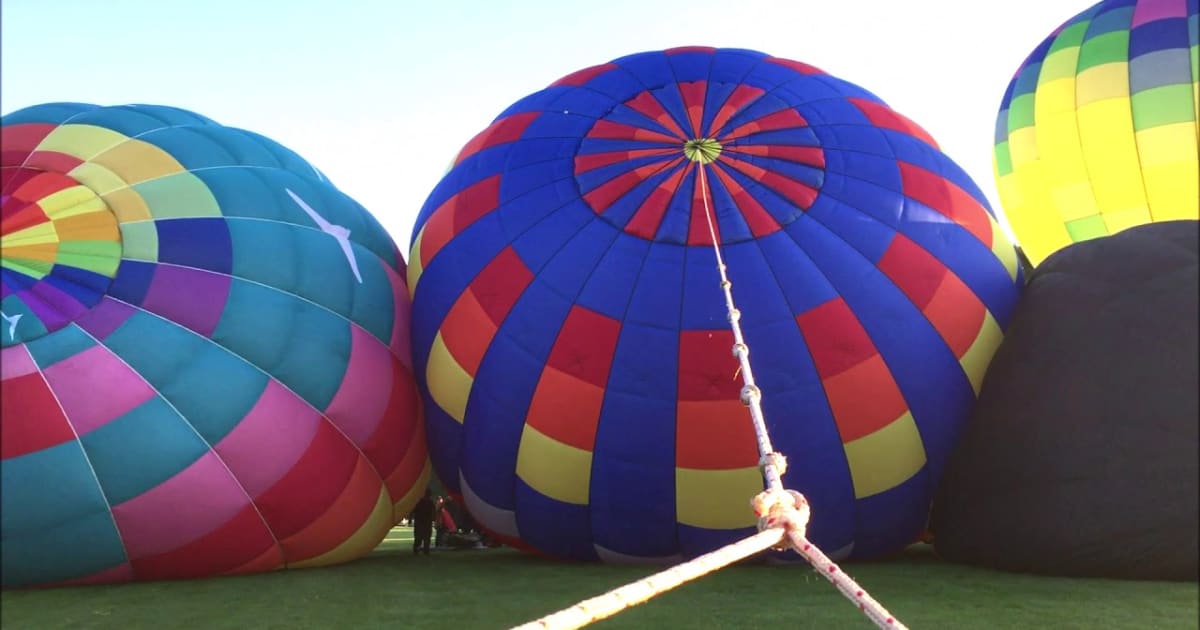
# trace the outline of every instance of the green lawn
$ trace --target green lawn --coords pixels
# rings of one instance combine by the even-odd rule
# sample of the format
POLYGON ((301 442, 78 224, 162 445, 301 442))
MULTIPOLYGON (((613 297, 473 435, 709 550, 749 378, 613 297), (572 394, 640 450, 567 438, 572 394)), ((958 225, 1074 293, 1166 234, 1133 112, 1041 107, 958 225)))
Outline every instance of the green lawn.
MULTIPOLYGON (((430 556, 411 556, 409 530, 398 527, 370 557, 342 566, 219 579, 3 592, 0 625, 6 630, 181 628, 277 629, 334 628, 507 628, 539 617, 653 572, 653 568, 549 562, 507 549, 436 551, 430 556)), ((1198 584, 1047 578, 993 572, 950 564, 935 559, 924 546, 915 546, 894 562, 846 565, 853 577, 910 628, 1021 628, 1114 628, 1161 629, 1198 627, 1198 584)), ((776 621, 790 628, 868 628, 873 627, 831 585, 805 568, 752 565, 727 568, 593 626, 600 628, 761 628, 776 621)))

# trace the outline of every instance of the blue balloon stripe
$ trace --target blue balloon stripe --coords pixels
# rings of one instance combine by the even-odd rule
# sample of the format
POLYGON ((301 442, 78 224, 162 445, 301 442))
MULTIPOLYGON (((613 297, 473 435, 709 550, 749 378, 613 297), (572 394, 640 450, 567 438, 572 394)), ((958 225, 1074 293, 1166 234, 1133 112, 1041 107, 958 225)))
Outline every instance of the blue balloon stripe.
MULTIPOLYGON (((692 366, 680 366, 681 332, 729 329, 705 212, 712 214, 776 447, 800 460, 785 481, 808 495, 817 515, 809 530, 819 546, 865 558, 907 546, 928 508, 940 467, 975 395, 957 359, 924 314, 878 266, 898 234, 904 234, 960 276, 1000 318, 1015 304, 1017 288, 994 253, 949 219, 905 196, 900 162, 911 163, 965 191, 987 209, 977 186, 932 145, 901 131, 876 127, 860 103, 887 107, 871 92, 811 69, 750 51, 691 48, 632 55, 572 76, 560 84, 523 99, 510 111, 538 112, 539 129, 503 143, 504 151, 479 147, 478 158, 452 169, 426 204, 442 203, 459 189, 490 176, 513 177, 498 213, 499 235, 481 233, 476 224, 457 232, 426 267, 414 303, 414 340, 426 345, 471 277, 508 244, 535 275, 501 325, 475 378, 464 425, 471 452, 430 452, 464 475, 500 519, 514 518, 525 542, 551 555, 575 558, 695 556, 744 532, 681 525, 676 492, 678 461, 721 460, 720 451, 677 453, 677 422, 707 422, 699 416, 680 415, 680 381, 692 366), (543 370, 571 307, 585 307, 621 323, 590 452, 572 454, 571 478, 590 465, 588 494, 515 475, 531 407, 543 370), (886 434, 869 434, 850 448, 856 423, 892 418, 851 419, 847 397, 889 373, 917 428, 926 464, 910 471, 919 452, 887 453, 886 434), (853 339, 805 339, 797 318, 835 299, 843 300, 878 355, 881 373, 839 372, 863 363, 853 339), (698 169, 677 157, 683 149, 654 134, 703 135, 726 138, 708 167, 706 198, 697 196, 698 169), (884 491, 855 476, 879 473, 896 485, 884 491), (444 281, 449 286, 422 291, 423 283, 444 281)), ((553 448, 532 447, 525 457, 552 457, 553 448)), ((538 460, 535 469, 553 471, 554 461, 538 460)))
POLYGON ((579 560, 596 560, 597 555, 592 543, 591 520, 588 506, 568 503, 546 496, 519 479, 516 484, 516 503, 517 525, 524 539, 531 541, 539 551, 555 558, 579 560))

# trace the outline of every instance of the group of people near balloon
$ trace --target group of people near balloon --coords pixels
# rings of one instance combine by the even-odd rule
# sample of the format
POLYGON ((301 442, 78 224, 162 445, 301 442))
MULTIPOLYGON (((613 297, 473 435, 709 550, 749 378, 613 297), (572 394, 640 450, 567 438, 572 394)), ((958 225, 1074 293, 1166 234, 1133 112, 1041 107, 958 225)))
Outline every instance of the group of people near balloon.
POLYGON ((461 509, 451 496, 433 496, 430 490, 426 489, 424 494, 417 502, 408 516, 400 521, 399 525, 406 525, 412 528, 413 538, 412 551, 414 555, 422 553, 428 555, 431 549, 482 549, 490 546, 485 534, 477 529, 469 513, 461 509))

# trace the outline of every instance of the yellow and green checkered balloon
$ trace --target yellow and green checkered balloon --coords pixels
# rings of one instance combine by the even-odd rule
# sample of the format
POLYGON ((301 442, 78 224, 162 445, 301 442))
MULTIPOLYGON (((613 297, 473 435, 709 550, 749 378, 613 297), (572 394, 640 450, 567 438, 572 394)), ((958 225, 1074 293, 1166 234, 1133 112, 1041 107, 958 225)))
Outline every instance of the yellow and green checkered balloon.
POLYGON ((1072 18, 1039 45, 1020 67, 1005 93, 997 120, 994 165, 1002 206, 1023 250, 1034 265, 1067 244, 1111 234, 1132 226, 1159 221, 1197 218, 1200 213, 1200 163, 1197 148, 1197 108, 1200 92, 1198 51, 1200 0, 1104 0, 1072 18))

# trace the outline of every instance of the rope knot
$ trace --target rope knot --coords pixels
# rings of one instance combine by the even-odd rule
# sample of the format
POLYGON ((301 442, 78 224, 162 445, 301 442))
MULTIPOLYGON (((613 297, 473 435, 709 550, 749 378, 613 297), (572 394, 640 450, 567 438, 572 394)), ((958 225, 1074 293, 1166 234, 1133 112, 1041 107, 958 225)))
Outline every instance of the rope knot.
POLYGON ((774 452, 769 452, 762 456, 758 464, 759 469, 765 474, 767 466, 774 466, 778 476, 781 477, 786 473, 787 467, 787 459, 782 453, 774 452))
MULTIPOLYGON (((759 531, 783 526, 790 533, 797 533, 801 537, 805 536, 807 526, 810 516, 810 507, 805 497, 799 492, 792 490, 776 490, 768 489, 752 498, 752 506, 758 518, 757 527, 759 531)), ((777 548, 782 549, 791 548, 786 537, 777 548)))
POLYGON ((757 402, 761 399, 761 392, 757 386, 750 384, 746 384, 741 390, 740 396, 742 404, 749 406, 757 402))

